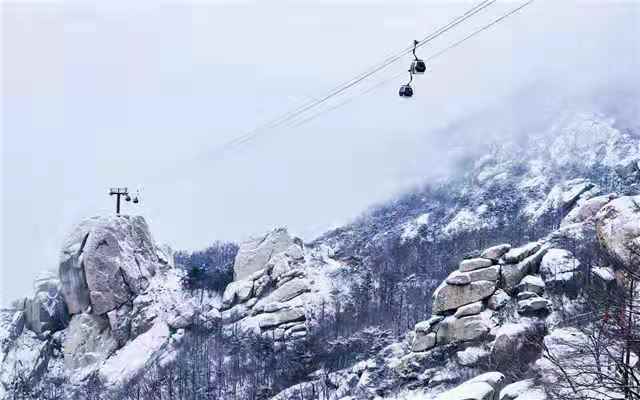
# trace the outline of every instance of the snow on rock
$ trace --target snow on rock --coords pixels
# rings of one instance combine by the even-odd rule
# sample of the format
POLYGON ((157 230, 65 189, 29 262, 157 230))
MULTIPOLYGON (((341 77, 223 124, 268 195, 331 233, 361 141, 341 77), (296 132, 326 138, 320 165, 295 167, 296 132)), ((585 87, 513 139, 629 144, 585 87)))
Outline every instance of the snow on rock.
POLYGON ((534 242, 517 249, 513 249, 502 258, 503 263, 501 271, 502 273, 502 289, 511 294, 523 278, 527 275, 533 273, 537 273, 540 262, 549 247, 545 246, 541 246, 540 243, 534 242), (509 263, 511 262, 518 262, 516 263, 509 263))
POLYGON ((448 285, 445 280, 436 290, 433 295, 433 299, 432 312, 436 314, 441 314, 447 311, 456 309, 464 305, 472 303, 486 298, 490 296, 495 292, 496 286, 496 281, 480 281, 472 282, 466 285, 461 286, 457 285, 448 285))
POLYGON ((149 285, 145 292, 137 296, 132 302, 132 308, 128 316, 130 320, 130 337, 134 338, 150 329, 156 322, 161 321, 176 329, 184 328, 192 324, 202 312, 208 312, 219 307, 219 298, 211 299, 212 303, 206 303, 200 304, 193 294, 183 288, 182 283, 184 271, 176 269, 168 269, 157 274, 149 281, 149 285))
POLYGON ((468 272, 482 268, 489 267, 493 265, 493 261, 489 259, 481 258, 473 258, 469 259, 466 259, 461 262, 459 266, 459 272, 468 272))
POLYGON ((545 331, 544 323, 536 319, 523 318, 519 321, 514 323, 507 323, 495 328, 492 333, 495 338, 491 351, 493 360, 499 365, 507 366, 512 365, 514 354, 518 354, 521 361, 525 363, 531 361, 537 357, 540 351, 535 351, 536 342, 540 340, 544 335, 545 331))
POLYGON ((606 195, 598 196, 585 200, 579 201, 577 205, 564 217, 561 223, 560 227, 576 223, 580 223, 593 218, 602 207, 618 196, 615 193, 606 195))
POLYGON ((158 249, 152 238, 145 220, 139 216, 122 216, 95 217, 87 219, 78 225, 67 239, 62 251, 59 270, 63 294, 70 314, 78 314, 90 308, 94 314, 102 314, 115 309, 127 302, 147 288, 150 279, 156 272, 161 263, 158 257, 158 249))
POLYGON ((19 377, 26 380, 39 378, 39 376, 45 372, 48 354, 50 345, 49 341, 42 340, 33 332, 26 330, 15 339, 0 355, 0 393, 9 390, 11 385, 15 378, 19 377))
POLYGON ((491 319, 492 311, 488 310, 480 314, 458 318, 454 316, 447 317, 437 325, 437 336, 436 340, 438 344, 444 344, 457 342, 474 341, 484 338, 495 325, 491 319))
MULTIPOLYGON (((339 282, 335 281, 335 273, 344 267, 343 263, 330 258, 326 248, 310 249, 302 249, 298 239, 289 239, 289 246, 273 244, 275 240, 267 241, 261 245, 261 250, 253 253, 264 252, 271 242, 270 258, 254 256, 251 268, 253 272, 227 286, 223 295, 220 318, 227 332, 231 332, 237 327, 243 332, 254 332, 281 344, 306 337, 308 331, 311 327, 312 315, 324 304, 330 304, 330 294, 339 282), (286 249, 276 254, 279 246, 286 249), (293 251, 292 246, 300 250, 293 251), (265 264, 257 264, 260 260, 265 264)), ((255 242, 243 244, 239 248, 255 249, 255 242)), ((279 238, 287 231, 275 230, 279 238)), ((324 312, 331 312, 330 307, 326 307, 324 312)), ((241 256, 243 260, 249 256, 241 256)))
POLYGON ((167 343, 170 336, 168 324, 161 322, 157 322, 146 332, 137 337, 115 353, 113 356, 109 357, 106 361, 99 369, 99 375, 102 382, 109 387, 119 387, 135 378, 141 373, 158 358, 163 348, 167 343))
POLYGON ((487 307, 492 310, 496 310, 500 309, 506 305, 512 298, 502 289, 498 289, 487 301, 487 307))
POLYGON ((118 345, 116 339, 112 336, 108 319, 103 316, 84 313, 73 315, 70 323, 63 344, 63 350, 65 366, 71 375, 72 381, 79 382, 83 380, 90 374, 98 368, 101 363, 105 360, 117 349, 118 345))
POLYGON ((555 185, 548 194, 543 202, 538 205, 536 209, 530 211, 530 217, 533 222, 537 221, 546 216, 556 213, 561 213, 566 212, 576 204, 580 199, 592 197, 598 190, 594 184, 585 179, 580 178, 562 182, 555 185))
POLYGON ((551 384, 555 383, 559 380, 563 379, 563 372, 549 359, 564 360, 580 357, 580 353, 584 346, 589 343, 589 338, 583 333, 576 328, 572 327, 553 329, 548 335, 544 337, 544 344, 549 352, 549 356, 542 357, 536 361, 534 369, 539 373, 544 383, 551 384))
POLYGON ((543 388, 537 387, 533 379, 525 379, 527 380, 518 381, 505 386, 500 393, 499 400, 546 400, 547 398, 543 388))
POLYGON ((505 264, 513 264, 518 263, 540 250, 541 246, 540 242, 531 242, 519 247, 510 249, 502 258, 505 264))
POLYGON ((599 267, 595 266, 597 267, 592 267, 591 272, 600 279, 605 282, 611 282, 615 280, 615 273, 613 269, 609 267, 599 267))
POLYGON ((478 314, 484 310, 484 305, 482 301, 477 302, 473 303, 458 308, 454 314, 455 317, 460 318, 466 316, 474 315, 478 314))
POLYGON ((63 298, 60 288, 60 283, 56 273, 49 271, 43 271, 34 282, 34 295, 25 299, 23 305, 25 313, 25 320, 27 328, 38 334, 40 334, 46 331, 55 332, 62 329, 68 324, 69 318, 66 305, 63 298))
POLYGON ((563 249, 557 249, 549 249, 545 255, 541 259, 539 271, 545 282, 562 281, 569 281, 573 278, 580 265, 580 263, 571 252, 563 249))
POLYGON ((481 257, 495 261, 497 261, 512 248, 510 244, 501 244, 499 245, 493 246, 485 250, 481 253, 481 257))
POLYGON ((532 292, 538 295, 540 295, 544 292, 545 288, 545 283, 539 276, 535 275, 527 275, 522 279, 517 287, 519 291, 524 292, 532 292))
POLYGON ((625 196, 611 201, 600 210, 596 216, 596 231, 600 242, 610 255, 622 265, 628 268, 637 269, 640 264, 640 196, 625 196))
POLYGON ((486 360, 490 356, 490 352, 480 347, 469 347, 464 350, 456 352, 456 358, 459 365, 471 367, 477 365, 481 361, 486 360))
POLYGON ((466 382, 459 386, 440 395, 435 399, 440 400, 493 400, 498 394, 504 385, 505 381, 505 377, 501 373, 495 372, 489 372, 478 376, 466 382))
POLYGON ((549 313, 552 309, 553 304, 550 300, 537 296, 532 297, 528 298, 518 301, 518 313, 525 315, 529 315, 539 313, 549 313))
POLYGON ((243 242, 240 246, 234 262, 234 278, 236 281, 244 279, 255 272, 264 268, 274 255, 285 252, 294 259, 299 259, 303 257, 301 240, 290 236, 286 228, 277 228, 263 236, 243 242))
POLYGON ((496 265, 488 267, 477 269, 471 270, 473 271, 463 272, 457 270, 451 273, 446 279, 446 283, 452 285, 465 285, 473 282, 485 280, 490 281, 497 281, 499 277, 500 273, 500 266, 496 265))

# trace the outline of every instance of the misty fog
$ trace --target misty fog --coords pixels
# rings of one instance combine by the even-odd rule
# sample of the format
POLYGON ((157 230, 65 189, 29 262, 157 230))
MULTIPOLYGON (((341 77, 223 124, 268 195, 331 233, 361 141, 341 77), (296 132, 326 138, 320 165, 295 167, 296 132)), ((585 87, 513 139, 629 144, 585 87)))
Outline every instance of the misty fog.
MULTIPOLYGON (((538 1, 503 23, 436 59, 424 76, 416 77, 416 95, 410 101, 397 97, 397 87, 406 81, 405 75, 363 96, 361 91, 407 68, 410 57, 388 68, 326 107, 354 95, 356 99, 303 125, 269 132, 219 158, 209 157, 223 143, 308 100, 313 99, 461 14, 473 3, 412 1, 384 2, 243 2, 195 2, 190 5, 66 4, 3 5, 3 146, 3 218, 0 299, 4 302, 24 293, 40 270, 56 268, 60 244, 72 226, 86 216, 113 212, 113 199, 107 195, 109 187, 118 185, 141 190, 142 202, 137 208, 127 203, 125 212, 145 215, 157 240, 178 249, 198 249, 217 239, 239 240, 282 224, 306 239, 351 220, 369 207, 443 174, 455 173, 456 162, 493 141, 545 129, 551 119, 563 112, 593 110, 626 120, 640 111, 633 99, 640 92, 638 26, 640 7, 638 2, 538 1)), ((518 4, 502 1, 418 52, 426 58, 518 4)))

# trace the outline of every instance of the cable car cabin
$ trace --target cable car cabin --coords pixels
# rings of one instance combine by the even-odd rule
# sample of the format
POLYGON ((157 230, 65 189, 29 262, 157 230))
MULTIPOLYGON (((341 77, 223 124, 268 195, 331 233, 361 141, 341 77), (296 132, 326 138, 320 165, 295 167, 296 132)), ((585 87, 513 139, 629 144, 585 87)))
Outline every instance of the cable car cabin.
POLYGON ((402 85, 400 88, 399 92, 399 96, 402 97, 412 97, 413 95, 413 90, 411 86, 409 85, 402 85))
POLYGON ((413 73, 420 74, 424 74, 426 70, 426 65, 424 61, 420 59, 417 59, 413 61, 411 68, 413 72, 413 73))

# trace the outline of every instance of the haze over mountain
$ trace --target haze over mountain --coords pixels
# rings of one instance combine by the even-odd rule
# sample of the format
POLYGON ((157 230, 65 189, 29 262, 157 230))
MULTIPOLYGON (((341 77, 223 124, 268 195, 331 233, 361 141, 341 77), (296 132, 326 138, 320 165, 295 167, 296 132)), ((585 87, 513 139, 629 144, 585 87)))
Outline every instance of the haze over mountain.
MULTIPOLYGON (((62 240, 71 227, 88 215, 112 213, 113 201, 105 194, 109 186, 125 185, 142 188, 143 202, 134 212, 145 215, 158 239, 180 249, 201 249, 216 239, 240 240, 283 224, 309 240, 329 228, 345 224, 373 204, 384 201, 439 174, 450 173, 457 160, 499 136, 526 135, 551 111, 576 104, 618 107, 610 101, 619 90, 634 92, 638 87, 637 3, 605 4, 593 2, 535 3, 521 14, 434 62, 429 73, 416 82, 417 95, 410 103, 396 97, 397 81, 303 126, 270 134, 216 162, 206 156, 218 145, 334 85, 433 30, 467 8, 468 4, 401 2, 388 3, 354 4, 293 5, 281 2, 159 7, 124 3, 3 4, 3 212, 2 303, 26 293, 40 270, 56 267, 62 240)), ((477 20, 421 52, 425 57, 505 10, 510 4, 500 4, 478 16, 477 20)), ((623 107, 630 115, 637 114, 637 101, 623 107)), ((388 71, 389 75, 407 68, 404 64, 388 71)))

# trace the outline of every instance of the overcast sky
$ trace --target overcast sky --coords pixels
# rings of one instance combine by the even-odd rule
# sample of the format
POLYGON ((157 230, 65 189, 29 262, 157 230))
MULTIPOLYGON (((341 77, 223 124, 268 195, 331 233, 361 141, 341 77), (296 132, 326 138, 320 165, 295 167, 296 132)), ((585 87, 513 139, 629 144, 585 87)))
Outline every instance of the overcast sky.
MULTIPOLYGON (((360 91, 408 68, 409 58, 385 70, 327 107, 355 95, 355 100, 302 126, 268 132, 247 145, 218 157, 219 146, 297 105, 315 98, 461 14, 475 3, 446 1, 258 1, 135 2, 44 2, 18 5, 2 4, 2 247, 0 298, 5 301, 31 292, 31 282, 40 270, 56 268, 61 242, 75 223, 88 216, 113 212, 114 200, 107 195, 109 187, 118 185, 141 190, 143 203, 136 207, 126 203, 125 212, 145 215, 157 240, 178 249, 198 249, 215 240, 240 240, 282 224, 307 240, 327 229, 349 221, 370 206, 448 169, 452 157, 462 151, 437 135, 442 129, 493 105, 504 109, 499 126, 513 127, 524 110, 513 110, 509 99, 532 88, 549 88, 549 99, 624 81, 638 72, 639 2, 584 2, 540 0, 488 31, 433 61, 427 74, 416 79, 416 96, 407 102, 396 95, 404 76, 363 96, 360 91)), ((420 51, 425 58, 517 5, 518 1, 497 3, 420 51)), ((491 134, 470 135, 467 146, 491 140, 491 134)))

